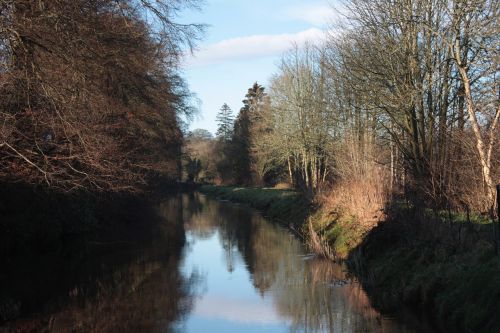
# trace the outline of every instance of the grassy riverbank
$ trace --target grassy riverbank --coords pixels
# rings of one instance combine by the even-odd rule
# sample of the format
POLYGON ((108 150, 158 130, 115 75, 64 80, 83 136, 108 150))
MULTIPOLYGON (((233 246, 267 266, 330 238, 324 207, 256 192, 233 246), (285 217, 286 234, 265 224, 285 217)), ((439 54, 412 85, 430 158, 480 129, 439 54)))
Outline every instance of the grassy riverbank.
POLYGON ((310 203, 298 192, 290 190, 267 188, 249 188, 226 186, 222 186, 204 185, 199 188, 199 191, 205 194, 219 199, 232 201, 249 205, 261 211, 265 216, 288 225, 296 229, 301 227, 309 214, 310 210, 310 203))
POLYGON ((493 237, 493 224, 482 216, 466 216, 449 212, 434 212, 430 210, 420 210, 400 204, 394 204, 390 207, 385 207, 383 213, 372 209, 371 214, 353 211, 343 205, 335 206, 325 204, 309 220, 311 225, 309 236, 316 240, 316 247, 322 247, 321 251, 333 258, 346 260, 380 308, 392 311, 402 302, 430 315, 437 323, 445 325, 445 331, 482 332, 500 332, 500 318, 497 313, 500 302, 500 256, 495 255, 493 237))
POLYGON ((347 260, 351 268, 359 277, 379 307, 391 311, 402 302, 429 314, 439 323, 443 323, 447 330, 470 332, 500 332, 500 319, 497 314, 500 301, 500 257, 495 254, 491 238, 493 225, 485 220, 473 217, 467 219, 460 215, 417 211, 400 205, 385 209, 385 213, 367 214, 353 212, 345 207, 325 204, 314 212, 299 193, 287 190, 228 187, 202 186, 199 191, 218 198, 249 204, 271 218, 287 221, 303 231, 317 251, 336 259, 347 260))
POLYGON ((349 256, 351 267, 362 276, 366 286, 375 293, 375 299, 389 307, 399 300, 430 313, 438 320, 456 326, 460 331, 471 332, 500 332, 500 318, 497 313, 500 302, 500 257, 495 254, 493 244, 488 236, 492 234, 492 224, 471 224, 464 225, 459 222, 445 223, 435 219, 420 221, 414 217, 406 215, 391 216, 368 233, 360 245, 350 252, 349 256))
POLYGON ((336 258, 346 259, 351 268, 361 279, 364 285, 372 294, 379 307, 392 311, 401 302, 430 314, 437 322, 446 325, 446 330, 470 332, 500 332, 500 318, 497 313, 500 302, 500 256, 495 255, 493 239, 493 224, 483 218, 473 217, 466 219, 463 215, 436 213, 426 211, 420 212, 406 207, 396 206, 387 209, 385 214, 380 221, 364 221, 355 214, 341 207, 322 207, 311 219, 313 236, 321 239, 324 252, 336 258))

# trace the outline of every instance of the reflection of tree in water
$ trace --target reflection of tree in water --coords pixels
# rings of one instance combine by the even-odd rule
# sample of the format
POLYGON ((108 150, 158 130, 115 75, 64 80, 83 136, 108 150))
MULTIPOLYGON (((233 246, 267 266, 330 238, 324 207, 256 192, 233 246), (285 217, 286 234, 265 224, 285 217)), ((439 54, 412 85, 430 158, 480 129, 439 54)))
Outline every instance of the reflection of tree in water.
MULTIPOLYGON (((379 313, 372 308, 368 297, 359 285, 348 279, 342 266, 338 265, 326 260, 312 259, 302 255, 303 251, 301 244, 286 231, 260 219, 260 226, 252 239, 253 257, 254 263, 248 266, 253 268, 254 285, 263 293, 267 291, 272 298, 278 311, 282 316, 291 319, 291 332, 368 332, 386 330, 391 333, 394 323, 383 320, 379 313)), ((254 226, 259 222, 253 221, 254 226)))
POLYGON ((291 319, 291 332, 368 332, 384 330, 391 331, 392 322, 383 321, 378 312, 371 307, 369 299, 366 294, 358 284, 348 280, 343 267, 326 260, 312 259, 302 255, 303 249, 300 242, 283 229, 267 222, 258 216, 253 218, 253 225, 259 225, 252 239, 253 264, 251 264, 254 284, 262 294, 267 292, 272 298, 278 311, 282 316, 291 319))
POLYGON ((294 257, 286 254, 298 253, 300 246, 299 242, 293 238, 293 236, 279 226, 268 223, 259 216, 253 216, 253 225, 257 226, 251 243, 253 256, 252 255, 253 263, 248 267, 252 267, 253 283, 262 295, 272 287, 277 278, 277 274, 282 270, 289 270, 292 266, 289 261, 294 257))
POLYGON ((261 294, 272 298, 280 315, 291 320, 291 332, 345 332, 384 331, 391 332, 395 329, 393 321, 385 321, 378 312, 371 307, 369 299, 366 294, 357 283, 352 283, 346 276, 342 267, 331 262, 304 257, 302 245, 290 233, 279 226, 268 222, 253 210, 207 199, 202 196, 194 196, 196 200, 202 202, 203 209, 192 216, 187 228, 191 230, 209 230, 213 233, 218 227, 221 243, 226 250, 229 271, 233 267, 234 249, 239 251, 251 275, 254 286, 261 294))
POLYGON ((300 260, 290 261, 294 267, 287 270, 280 270, 273 293, 273 298, 279 312, 292 320, 292 332, 363 332, 382 331, 386 329, 391 332, 390 327, 383 327, 392 324, 383 321, 379 313, 371 307, 368 297, 358 284, 348 280, 339 265, 335 265, 329 262, 314 259, 306 261, 300 260))
POLYGON ((215 232, 217 224, 217 218, 218 211, 216 202, 208 199, 204 196, 198 193, 189 193, 187 194, 183 194, 181 198, 184 207, 183 214, 184 226, 186 230, 193 233, 197 238, 206 239, 212 236, 215 232))
MULTIPOLYGON (((191 310, 193 297, 190 290, 198 281, 198 276, 194 275, 185 281, 178 271, 179 257, 170 257, 167 262, 153 261, 135 262, 123 270, 114 272, 114 281, 99 285, 97 296, 91 298, 75 296, 69 306, 59 313, 52 316, 51 331, 56 332, 173 332, 172 324, 180 319, 191 310)), ((78 289, 75 289, 74 293, 78 293, 78 289)))
POLYGON ((187 278, 178 270, 185 238, 182 220, 182 202, 177 199, 167 200, 160 205, 158 211, 164 219, 154 232, 157 237, 143 246, 132 244, 133 250, 122 248, 112 250, 116 255, 103 261, 94 263, 98 266, 97 272, 87 276, 84 268, 79 276, 80 280, 62 296, 44 303, 43 315, 38 315, 12 322, 0 329, 1 332, 175 332, 174 327, 192 308, 196 288, 202 282, 200 274, 194 273, 187 278))
MULTIPOLYGON (((266 251, 270 250, 279 251, 279 249, 269 246, 274 241, 275 233, 271 230, 278 227, 265 222, 260 215, 253 210, 248 208, 235 206, 234 204, 207 199, 205 196, 196 193, 189 196, 185 195, 185 200, 195 202, 191 205, 197 207, 203 207, 200 209, 196 209, 185 212, 186 229, 194 233, 198 237, 204 238, 211 236, 217 229, 220 238, 220 242, 225 251, 225 258, 228 271, 231 272, 234 268, 236 258, 235 251, 239 251, 252 275, 255 271, 267 274, 272 269, 261 269, 255 270, 254 265, 258 265, 267 264, 263 261, 255 261, 255 257, 263 258, 266 257, 266 253, 255 253, 255 251, 266 251), (261 246, 267 243, 268 246, 261 246), (260 241, 255 239, 260 237, 260 241)), ((269 285, 265 276, 259 277, 253 276, 254 284, 258 289, 264 292, 269 285)), ((278 261, 269 259, 269 264, 273 264, 278 261)), ((267 255, 277 255, 277 253, 267 253, 267 255)))

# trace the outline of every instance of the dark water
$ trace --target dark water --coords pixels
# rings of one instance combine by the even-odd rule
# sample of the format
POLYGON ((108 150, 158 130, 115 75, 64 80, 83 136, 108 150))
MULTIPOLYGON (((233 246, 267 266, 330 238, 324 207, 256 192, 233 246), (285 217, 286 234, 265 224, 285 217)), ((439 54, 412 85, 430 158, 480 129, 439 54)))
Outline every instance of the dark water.
POLYGON ((381 314, 370 305, 370 300, 357 282, 347 276, 343 267, 309 255, 300 242, 285 229, 267 221, 253 210, 234 204, 214 201, 196 193, 181 195, 165 200, 157 210, 163 219, 150 241, 140 244, 97 244, 101 253, 89 261, 67 262, 44 264, 17 274, 15 280, 9 280, 9 274, 4 274, 0 314, 5 320, 0 332, 206 332, 229 333, 264 332, 428 332, 409 316, 404 324, 381 314))

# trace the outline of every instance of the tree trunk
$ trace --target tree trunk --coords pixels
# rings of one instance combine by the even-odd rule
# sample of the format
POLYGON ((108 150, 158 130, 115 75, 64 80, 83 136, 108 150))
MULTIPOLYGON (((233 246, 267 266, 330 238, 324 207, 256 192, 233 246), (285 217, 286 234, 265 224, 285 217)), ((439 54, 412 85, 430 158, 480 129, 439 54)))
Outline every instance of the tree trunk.
MULTIPOLYGON (((459 65, 458 68, 464 86, 464 90, 468 113, 476 141, 476 146, 479 154, 481 166, 482 167, 483 179, 487 187, 487 198, 490 205, 494 205, 493 198, 494 200, 494 190, 493 181, 491 177, 491 159, 488 159, 484 143, 474 108, 474 104, 471 91, 470 81, 466 69, 459 65)), ((497 110, 495 119, 498 119, 499 110, 497 110)), ((489 140, 493 142, 493 137, 489 140)), ((493 124, 497 124, 495 120, 493 124)))

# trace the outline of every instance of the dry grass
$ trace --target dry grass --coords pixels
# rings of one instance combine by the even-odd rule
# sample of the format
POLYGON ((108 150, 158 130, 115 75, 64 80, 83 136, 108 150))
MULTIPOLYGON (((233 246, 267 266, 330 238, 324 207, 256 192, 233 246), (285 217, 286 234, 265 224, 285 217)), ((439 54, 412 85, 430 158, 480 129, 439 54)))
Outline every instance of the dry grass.
POLYGON ((388 198, 388 189, 386 183, 382 174, 374 173, 373 177, 368 177, 364 179, 344 181, 334 186, 329 194, 323 195, 320 201, 325 210, 332 211, 346 211, 350 214, 354 215, 359 223, 366 226, 370 226, 375 224, 384 218, 384 207, 388 198))
POLYGON ((293 186, 289 183, 279 182, 281 183, 276 184, 274 187, 274 189, 284 189, 289 190, 293 189, 293 186))
POLYGON ((378 222, 385 219, 384 208, 387 202, 389 190, 382 170, 373 169, 371 173, 357 179, 346 180, 338 183, 329 191, 317 198, 317 202, 321 207, 317 213, 309 219, 308 228, 308 242, 312 250, 327 258, 334 259, 342 259, 347 257, 350 251, 360 244, 366 234, 376 226, 378 222))

